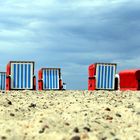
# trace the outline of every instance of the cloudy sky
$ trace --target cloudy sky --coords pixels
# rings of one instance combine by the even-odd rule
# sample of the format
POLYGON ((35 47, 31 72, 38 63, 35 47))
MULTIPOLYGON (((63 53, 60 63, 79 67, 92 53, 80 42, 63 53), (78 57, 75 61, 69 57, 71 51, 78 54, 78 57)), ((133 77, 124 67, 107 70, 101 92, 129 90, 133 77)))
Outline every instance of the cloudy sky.
POLYGON ((121 70, 131 68, 140 68, 140 0, 70 0, 0 0, 0 61, 0 70, 5 71, 6 64, 11 60, 32 60, 36 62, 36 73, 42 67, 61 67, 63 79, 67 84, 67 89, 87 89, 88 70, 87 70, 89 65, 96 62, 114 62, 118 64, 118 72, 121 70))

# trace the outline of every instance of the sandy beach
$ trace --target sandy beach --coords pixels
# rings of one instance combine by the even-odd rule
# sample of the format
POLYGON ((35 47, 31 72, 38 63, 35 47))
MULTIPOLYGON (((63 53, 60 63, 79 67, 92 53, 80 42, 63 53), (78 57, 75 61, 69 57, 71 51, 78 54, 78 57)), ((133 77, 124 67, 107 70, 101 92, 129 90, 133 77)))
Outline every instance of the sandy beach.
POLYGON ((123 92, 119 91, 95 91, 93 92, 87 91, 30 91, 12 91, 0 92, 0 99, 1 97, 0 106, 0 139, 3 140, 140 140, 140 92, 128 91, 123 92))

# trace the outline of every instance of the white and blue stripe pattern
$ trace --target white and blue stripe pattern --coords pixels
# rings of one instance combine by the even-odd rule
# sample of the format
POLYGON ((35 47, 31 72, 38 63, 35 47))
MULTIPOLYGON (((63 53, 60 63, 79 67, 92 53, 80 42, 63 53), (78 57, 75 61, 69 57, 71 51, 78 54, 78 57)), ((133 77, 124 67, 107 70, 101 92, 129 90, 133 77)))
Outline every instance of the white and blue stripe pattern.
POLYGON ((0 72, 0 90, 5 90, 6 88, 6 73, 4 72, 0 72))
POLYGON ((114 65, 112 64, 97 64, 96 69, 96 89, 112 89, 116 88, 114 87, 115 81, 116 67, 115 63, 114 65))
POLYGON ((52 69, 46 68, 48 69, 43 69, 43 89, 47 89, 45 90, 49 89, 47 90, 52 89, 59 89, 59 69, 52 69))
POLYGON ((14 89, 32 89, 33 87, 33 63, 11 63, 11 88, 14 89))

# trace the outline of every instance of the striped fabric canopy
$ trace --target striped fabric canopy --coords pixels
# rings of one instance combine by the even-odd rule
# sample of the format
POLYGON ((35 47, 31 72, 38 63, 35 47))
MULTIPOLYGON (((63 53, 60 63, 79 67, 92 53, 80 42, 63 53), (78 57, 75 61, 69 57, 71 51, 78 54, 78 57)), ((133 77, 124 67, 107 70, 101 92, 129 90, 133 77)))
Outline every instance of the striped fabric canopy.
POLYGON ((0 72, 0 90, 5 90, 6 88, 6 73, 4 72, 0 72))
POLYGON ((43 89, 59 89, 59 77, 60 69, 53 69, 45 68, 47 69, 43 69, 43 89))
POLYGON ((33 63, 11 63, 11 89, 32 89, 33 87, 33 73, 34 75, 33 70, 33 63))
POLYGON ((96 89, 114 89, 115 82, 116 66, 117 65, 107 64, 97 64, 96 71, 96 89))

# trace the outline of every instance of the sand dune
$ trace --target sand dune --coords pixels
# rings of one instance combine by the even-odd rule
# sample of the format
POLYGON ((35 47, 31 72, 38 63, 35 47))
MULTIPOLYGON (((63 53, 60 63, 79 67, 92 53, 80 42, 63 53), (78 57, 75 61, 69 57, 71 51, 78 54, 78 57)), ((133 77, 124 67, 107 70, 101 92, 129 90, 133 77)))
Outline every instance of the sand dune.
POLYGON ((92 92, 84 91, 42 91, 44 92, 36 91, 12 91, 8 92, 1 92, 0 95, 0 138, 3 140, 67 140, 104 140, 108 139, 113 140, 140 140, 140 92, 127 91, 123 92, 117 91, 118 92, 112 91, 113 92, 105 91, 96 91, 92 92))

